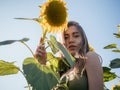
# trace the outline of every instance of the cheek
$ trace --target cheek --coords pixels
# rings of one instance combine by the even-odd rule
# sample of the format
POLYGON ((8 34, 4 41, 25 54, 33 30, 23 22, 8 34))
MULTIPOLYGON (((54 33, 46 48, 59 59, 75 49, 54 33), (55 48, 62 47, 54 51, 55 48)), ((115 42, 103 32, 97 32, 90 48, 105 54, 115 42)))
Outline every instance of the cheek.
POLYGON ((68 42, 64 42, 66 43, 64 44, 67 49, 68 46, 68 42))
POLYGON ((76 44, 78 48, 78 50, 80 50, 82 46, 82 40, 79 39, 76 44))
POLYGON ((66 47, 69 46, 69 40, 67 38, 65 41, 65 45, 66 47))
POLYGON ((82 43, 82 39, 80 38, 78 39, 76 39, 76 43, 79 45, 83 44, 82 43))
POLYGON ((82 41, 80 41, 77 43, 81 46, 82 45, 82 41))

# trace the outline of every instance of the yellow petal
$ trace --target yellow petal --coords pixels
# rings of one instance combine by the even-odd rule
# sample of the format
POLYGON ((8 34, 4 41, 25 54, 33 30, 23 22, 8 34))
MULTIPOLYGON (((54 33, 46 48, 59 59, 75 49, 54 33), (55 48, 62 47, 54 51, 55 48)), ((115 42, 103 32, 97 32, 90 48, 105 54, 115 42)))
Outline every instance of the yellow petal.
POLYGON ((41 6, 41 9, 40 16, 44 19, 40 22, 42 27, 48 31, 46 32, 53 32, 51 33, 62 31, 67 27, 67 10, 65 6, 67 4, 62 0, 49 0, 49 1, 45 3, 41 6))

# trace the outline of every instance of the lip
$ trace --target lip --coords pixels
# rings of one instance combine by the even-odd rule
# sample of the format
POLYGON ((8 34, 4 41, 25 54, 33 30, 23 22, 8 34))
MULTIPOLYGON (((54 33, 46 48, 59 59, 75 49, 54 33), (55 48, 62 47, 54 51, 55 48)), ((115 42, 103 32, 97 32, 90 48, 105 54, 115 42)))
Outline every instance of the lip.
POLYGON ((71 49, 75 49, 77 47, 75 45, 71 45, 67 48, 71 49))

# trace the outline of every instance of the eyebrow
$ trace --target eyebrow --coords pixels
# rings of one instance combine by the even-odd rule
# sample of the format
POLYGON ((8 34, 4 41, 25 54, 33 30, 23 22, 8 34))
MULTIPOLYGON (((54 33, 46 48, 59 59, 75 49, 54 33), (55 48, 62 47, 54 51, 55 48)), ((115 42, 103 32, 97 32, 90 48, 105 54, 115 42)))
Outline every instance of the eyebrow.
MULTIPOLYGON (((75 34, 81 34, 78 32, 73 32, 72 34, 74 35, 75 34)), ((64 35, 69 35, 66 33, 64 33, 64 35)))
MULTIPOLYGON (((81 36, 80 32, 73 32, 72 35, 80 35, 81 36)), ((66 35, 64 32, 64 39, 67 35, 68 36, 70 35, 66 33, 66 35)))
POLYGON ((78 32, 73 32, 73 36, 75 34, 81 34, 78 32))

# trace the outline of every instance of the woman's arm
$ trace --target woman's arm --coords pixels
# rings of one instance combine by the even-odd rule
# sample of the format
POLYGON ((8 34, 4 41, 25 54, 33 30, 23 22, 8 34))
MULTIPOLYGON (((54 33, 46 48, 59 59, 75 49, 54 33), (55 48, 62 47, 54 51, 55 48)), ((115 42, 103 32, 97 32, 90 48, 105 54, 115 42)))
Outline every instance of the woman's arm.
POLYGON ((88 52, 86 56, 87 56, 86 64, 86 68, 88 79, 89 90, 103 90, 103 84, 104 86, 103 81, 103 71, 100 57, 99 56, 99 55, 94 52, 88 52))

